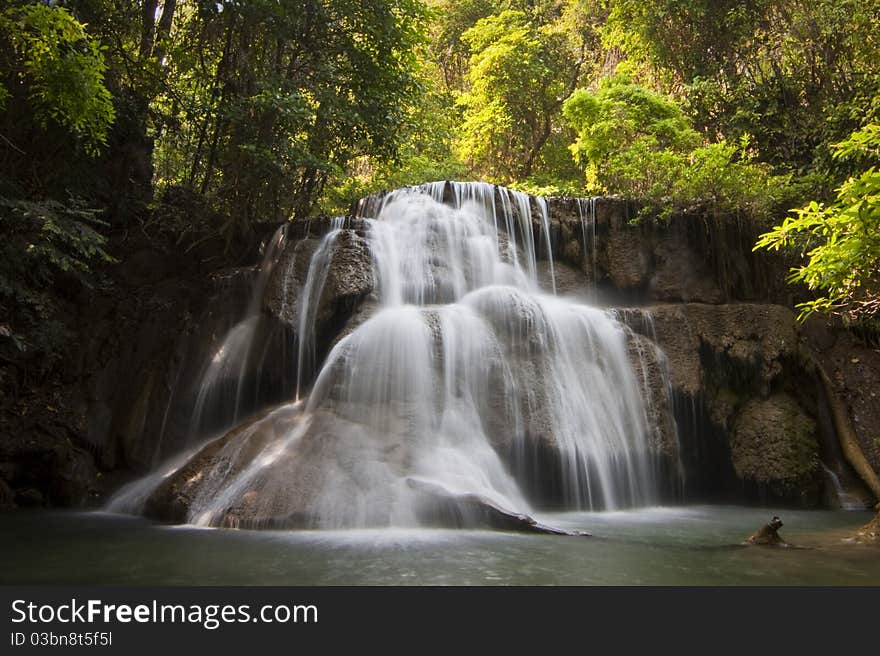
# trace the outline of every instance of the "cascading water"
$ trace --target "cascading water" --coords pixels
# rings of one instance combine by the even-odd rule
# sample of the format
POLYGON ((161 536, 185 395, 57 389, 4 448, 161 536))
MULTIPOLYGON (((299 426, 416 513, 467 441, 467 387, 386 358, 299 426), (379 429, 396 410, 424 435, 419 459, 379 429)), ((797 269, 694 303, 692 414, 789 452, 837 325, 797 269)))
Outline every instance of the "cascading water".
POLYGON ((583 256, 588 259, 588 264, 591 275, 590 280, 594 285, 596 281, 597 247, 596 204, 596 197, 589 198, 580 198, 576 199, 578 215, 581 225, 583 252, 583 256))
MULTIPOLYGON (((334 246, 344 221, 344 217, 336 217, 332 223, 331 230, 324 238, 311 258, 306 281, 299 296, 300 300, 298 316, 298 333, 296 398, 299 399, 305 385, 304 375, 317 367, 315 348, 315 314, 326 282, 334 246)), ((284 296, 289 299, 289 293, 284 296)))
POLYGON ((199 437, 204 429, 207 408, 221 404, 231 409, 231 417, 227 421, 233 423, 243 417, 246 412, 242 407, 247 379, 246 373, 254 365, 253 361, 256 356, 259 360, 255 367, 259 369, 265 354, 262 350, 258 338, 261 317, 260 310, 261 299, 271 272, 286 241, 285 226, 280 226, 267 243, 253 286, 250 302, 244 317, 227 332, 220 345, 212 355, 201 375, 189 433, 195 438, 199 437))
MULTIPOLYGON (((523 194, 481 183, 433 183, 365 199, 356 207, 372 257, 378 310, 335 343, 309 392, 302 374, 298 375, 297 399, 228 434, 171 471, 194 489, 184 520, 202 525, 275 525, 325 527, 404 525, 435 521, 450 508, 436 500, 452 500, 458 524, 469 524, 467 508, 488 507, 516 515, 547 504, 570 509, 607 509, 648 504, 656 500, 655 461, 641 385, 630 362, 628 331, 609 312, 556 296, 548 205, 523 194), (537 234, 551 267, 549 290, 539 287, 537 234)), ((313 365, 315 313, 343 225, 338 220, 313 253, 305 285, 298 291, 299 373, 313 365)))

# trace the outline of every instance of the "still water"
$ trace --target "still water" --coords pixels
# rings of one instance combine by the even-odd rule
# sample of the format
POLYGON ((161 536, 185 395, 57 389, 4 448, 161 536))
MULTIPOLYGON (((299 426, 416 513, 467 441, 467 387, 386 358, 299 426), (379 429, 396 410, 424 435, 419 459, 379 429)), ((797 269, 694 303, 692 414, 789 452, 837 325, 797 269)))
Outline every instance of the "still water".
POLYGON ((570 513, 539 516, 545 523, 591 531, 594 537, 538 536, 497 532, 412 529, 276 532, 233 531, 159 525, 139 518, 101 513, 22 512, 0 515, 0 584, 315 585, 498 585, 739 585, 880 585, 880 548, 846 543, 845 538, 872 516, 866 512, 774 510, 728 506, 691 506, 606 513, 570 513), (786 522, 780 534, 801 549, 743 547, 741 541, 775 514, 786 522))

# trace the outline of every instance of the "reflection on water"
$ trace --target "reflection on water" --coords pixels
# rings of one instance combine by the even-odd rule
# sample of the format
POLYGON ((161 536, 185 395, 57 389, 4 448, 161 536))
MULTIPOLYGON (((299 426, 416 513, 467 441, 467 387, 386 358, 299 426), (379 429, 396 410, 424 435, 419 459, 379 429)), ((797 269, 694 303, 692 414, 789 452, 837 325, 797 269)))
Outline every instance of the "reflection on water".
POLYGON ((483 531, 400 529, 333 531, 265 532, 213 530, 157 525, 141 519, 98 513, 13 513, 0 516, 0 583, 113 584, 201 584, 344 585, 375 584, 528 585, 650 584, 771 585, 880 585, 880 549, 846 543, 843 539, 871 517, 868 512, 804 511, 713 506, 676 508, 653 508, 627 512, 551 514, 539 518, 549 524, 592 531, 594 538, 539 536, 483 531), (740 546, 741 540, 776 513, 786 522, 781 534, 789 541, 806 549, 772 549, 740 546))

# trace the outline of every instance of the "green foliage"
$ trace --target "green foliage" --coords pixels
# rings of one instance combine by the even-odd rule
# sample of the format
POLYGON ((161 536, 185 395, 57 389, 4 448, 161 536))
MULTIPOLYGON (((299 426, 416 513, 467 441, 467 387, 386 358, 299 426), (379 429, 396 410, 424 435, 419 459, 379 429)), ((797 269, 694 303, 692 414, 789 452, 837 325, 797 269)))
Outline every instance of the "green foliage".
POLYGON ((642 76, 679 95, 700 131, 733 141, 750 134, 759 159, 772 164, 775 168, 803 175, 815 171, 839 179, 844 167, 830 157, 831 146, 861 124, 871 100, 880 89, 880 14, 875 0, 681 0, 611 0, 611 14, 603 30, 606 45, 622 48, 642 76))
POLYGON ((458 133, 456 148, 458 156, 483 176, 505 183, 529 179, 560 152, 558 137, 562 136, 559 115, 562 102, 571 92, 582 70, 584 37, 562 19, 542 23, 523 11, 508 9, 479 20, 459 37, 470 53, 466 90, 458 99, 463 111, 463 121, 458 133))
POLYGON ((91 267, 98 263, 113 261, 105 249, 106 237, 99 231, 106 226, 98 217, 98 211, 85 207, 78 199, 71 199, 66 203, 50 200, 38 202, 0 197, 0 231, 5 237, 0 243, 0 314, 4 317, 0 332, 0 354, 8 358, 25 351, 37 359, 39 368, 48 368, 60 354, 59 350, 67 337, 59 285, 89 285, 91 267))
POLYGON ((613 178, 620 173, 619 168, 609 164, 611 159, 628 150, 635 150, 641 154, 657 152, 661 153, 686 152, 698 145, 701 139, 679 107, 660 95, 635 84, 627 77, 618 76, 604 79, 595 93, 586 89, 577 89, 562 107, 565 117, 578 134, 572 151, 579 162, 586 166, 589 184, 614 193, 624 192, 627 182, 613 178))
POLYGON ((827 205, 814 201, 797 210, 780 225, 760 237, 754 249, 779 250, 785 248, 799 250, 807 261, 792 270, 790 283, 803 283, 818 296, 814 299, 799 305, 801 320, 816 312, 840 314, 854 321, 876 320, 880 315, 880 170, 876 167, 880 160, 880 124, 870 124, 835 146, 835 157, 875 163, 859 174, 848 178, 839 189, 835 201, 827 205))
POLYGON ((749 144, 746 139, 737 145, 722 142, 705 144, 681 109, 669 99, 635 84, 628 77, 618 76, 603 81, 595 92, 579 88, 564 104, 563 113, 578 135, 571 149, 579 162, 585 166, 588 186, 596 192, 618 194, 646 201, 645 212, 665 216, 697 204, 703 204, 724 212, 743 212, 753 216, 765 216, 784 193, 786 179, 773 176, 767 167, 750 161, 749 144))
POLYGON ((229 0, 221 3, 200 5, 200 11, 181 14, 163 56, 168 89, 158 93, 152 104, 158 121, 157 155, 160 185, 188 185, 203 194, 215 196, 230 219, 223 228, 227 236, 246 232, 255 221, 278 221, 311 213, 327 182, 359 158, 368 156, 380 161, 394 159, 410 118, 412 101, 421 92, 416 75, 415 49, 422 41, 423 6, 416 0, 398 0, 366 3, 355 0, 310 0, 293 4, 264 0, 245 3, 229 0))
MULTIPOLYGON (((808 250, 832 243, 822 231, 835 231, 853 250, 819 259, 826 270, 847 269, 857 275, 853 257, 871 255, 870 237, 846 231, 833 221, 867 216, 877 154, 872 126, 853 133, 861 125, 880 122, 880 13, 875 0, 70 0, 64 4, 10 0, 0 9, 0 182, 12 182, 8 198, 28 198, 47 216, 64 217, 95 227, 66 200, 71 191, 89 206, 109 208, 104 217, 122 227, 134 215, 152 236, 183 249, 196 235, 248 241, 255 223, 307 216, 317 210, 343 212, 358 195, 438 178, 483 178, 539 194, 613 193, 643 200, 648 213, 662 217, 699 205, 713 208, 719 218, 735 213, 768 218, 778 208, 826 198, 850 175, 835 203, 807 209, 790 221, 784 239, 808 250), (148 217, 123 208, 142 208, 158 197, 148 217), (805 219, 802 232, 790 227, 797 218, 805 219), (128 193, 135 203, 115 202, 128 193)), ((78 233, 61 217, 35 225, 10 220, 28 213, 17 201, 7 201, 1 236, 8 244, 23 244, 19 230, 46 235, 27 244, 53 243, 48 225, 64 225, 63 234, 78 233)), ((52 252, 36 249, 20 265, 56 271, 48 287, 68 277, 52 252)), ((6 295, 9 315, 37 317, 39 304, 6 295)), ((818 290, 834 277, 800 278, 818 290)), ((819 309, 839 308, 841 298, 827 291, 830 304, 819 309)), ((865 308, 866 282, 855 295, 865 308)), ((74 257, 85 265, 103 257, 74 257)), ((68 255, 81 252, 65 241, 68 255)))
POLYGON ((25 84, 35 120, 45 129, 50 121, 64 127, 77 137, 86 151, 95 156, 106 142, 109 128, 115 117, 110 94, 104 83, 106 67, 100 44, 85 32, 85 26, 76 20, 63 7, 34 4, 8 7, 0 13, 0 42, 7 47, 0 47, 0 52, 5 53, 0 93, 0 109, 4 109, 10 96, 9 88, 25 84))

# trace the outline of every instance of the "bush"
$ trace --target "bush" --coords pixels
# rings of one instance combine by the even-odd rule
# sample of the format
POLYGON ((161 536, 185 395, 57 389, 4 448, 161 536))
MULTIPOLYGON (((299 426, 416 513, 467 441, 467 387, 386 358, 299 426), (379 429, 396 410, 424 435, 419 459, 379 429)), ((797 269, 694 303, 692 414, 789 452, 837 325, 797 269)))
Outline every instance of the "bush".
POLYGON ((634 84, 625 76, 606 79, 596 92, 578 89, 564 105, 565 117, 578 136, 571 148, 577 160, 585 169, 587 184, 593 192, 617 194, 646 201, 644 212, 667 216, 694 205, 707 205, 720 212, 741 212, 757 217, 769 215, 786 194, 789 181, 787 177, 773 176, 768 166, 753 161, 748 138, 736 145, 724 141, 705 143, 683 112, 676 104, 658 94, 634 84))
POLYGON ((54 364, 68 336, 61 307, 62 294, 56 289, 64 283, 91 285, 91 267, 96 263, 113 261, 105 249, 106 239, 100 231, 105 225, 98 217, 98 211, 84 207, 81 201, 72 199, 66 203, 50 200, 38 202, 0 197, 0 317, 0 357, 7 362, 18 362, 26 359, 35 364, 38 374, 44 373, 54 364))
MULTIPOLYGON (((801 266, 793 268, 789 281, 795 283, 803 282, 818 295, 815 299, 798 305, 803 319, 815 312, 840 315, 852 321, 876 325, 880 314, 880 170, 874 165, 847 180, 838 190, 836 200, 828 205, 814 201, 798 209, 781 224, 761 236, 754 249, 772 250, 789 249, 799 250, 806 260, 801 266)), ((859 162, 880 162, 880 124, 870 124, 835 146, 834 157, 859 162)))

